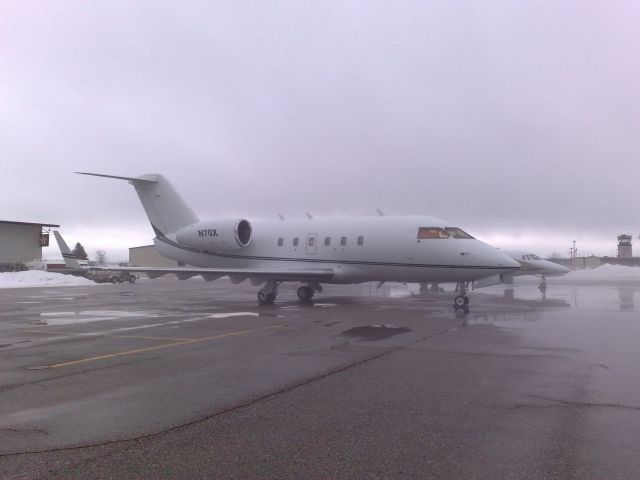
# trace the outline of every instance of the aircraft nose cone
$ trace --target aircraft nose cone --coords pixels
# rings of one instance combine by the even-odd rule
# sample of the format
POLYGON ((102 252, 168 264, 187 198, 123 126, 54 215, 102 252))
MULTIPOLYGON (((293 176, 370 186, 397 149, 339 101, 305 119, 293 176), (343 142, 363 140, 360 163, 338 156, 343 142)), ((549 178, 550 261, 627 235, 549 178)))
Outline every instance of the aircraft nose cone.
POLYGON ((520 268, 520 264, 515 260, 509 256, 499 251, 492 247, 488 247, 490 251, 488 255, 489 262, 492 267, 504 267, 505 269, 509 269, 520 268))
POLYGON ((504 263, 504 265, 500 265, 510 268, 518 268, 518 270, 521 266, 520 263, 515 260, 509 256, 505 254, 500 254, 501 258, 504 263))

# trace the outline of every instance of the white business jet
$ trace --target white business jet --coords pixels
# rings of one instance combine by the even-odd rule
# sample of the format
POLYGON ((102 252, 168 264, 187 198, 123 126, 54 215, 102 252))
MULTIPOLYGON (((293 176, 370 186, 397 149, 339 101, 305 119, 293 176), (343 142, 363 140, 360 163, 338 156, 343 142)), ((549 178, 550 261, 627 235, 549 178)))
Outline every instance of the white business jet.
POLYGON ((508 255, 520 264, 520 269, 502 276, 504 283, 513 284, 513 280, 515 276, 533 275, 541 277, 540 290, 546 289, 546 277, 553 276, 563 276, 571 270, 564 266, 544 259, 533 253, 521 251, 504 251, 505 254, 508 255))
POLYGON ((316 291, 321 291, 321 283, 352 284, 370 281, 419 282, 461 282, 462 287, 455 299, 454 306, 463 307, 469 302, 465 289, 469 282, 490 275, 503 275, 520 269, 519 263, 490 246, 477 240, 462 230, 436 218, 420 216, 381 216, 373 217, 296 220, 288 221, 249 220, 242 218, 219 218, 201 221, 164 177, 156 174, 148 174, 136 178, 81 172, 75 173, 126 180, 135 188, 156 236, 154 242, 159 252, 164 256, 194 267, 161 268, 125 267, 129 271, 145 272, 152 278, 172 273, 183 280, 200 274, 207 282, 227 275, 234 284, 249 279, 256 286, 263 285, 258 294, 259 303, 273 303, 276 298, 278 285, 284 282, 303 282, 297 293, 301 301, 309 301, 316 291))

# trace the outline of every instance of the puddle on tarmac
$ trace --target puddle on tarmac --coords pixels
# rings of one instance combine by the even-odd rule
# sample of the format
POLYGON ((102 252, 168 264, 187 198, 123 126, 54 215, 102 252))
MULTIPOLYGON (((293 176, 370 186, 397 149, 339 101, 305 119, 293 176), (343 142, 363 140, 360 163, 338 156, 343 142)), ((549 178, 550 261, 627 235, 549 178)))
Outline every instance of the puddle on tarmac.
POLYGON ((137 317, 153 317, 158 315, 147 312, 116 311, 104 310, 83 310, 85 311, 72 312, 68 311, 62 312, 45 312, 40 314, 41 320, 32 323, 39 325, 45 325, 54 326, 75 324, 82 323, 137 317))
POLYGON ((380 341, 402 333, 410 332, 411 330, 404 327, 398 327, 391 325, 369 325, 365 326, 354 327, 343 332, 339 335, 350 337, 357 340, 370 341, 380 341))
POLYGON ((227 313, 218 313, 209 315, 208 318, 220 319, 225 318, 235 317, 250 316, 260 316, 260 314, 253 312, 229 312, 227 313))

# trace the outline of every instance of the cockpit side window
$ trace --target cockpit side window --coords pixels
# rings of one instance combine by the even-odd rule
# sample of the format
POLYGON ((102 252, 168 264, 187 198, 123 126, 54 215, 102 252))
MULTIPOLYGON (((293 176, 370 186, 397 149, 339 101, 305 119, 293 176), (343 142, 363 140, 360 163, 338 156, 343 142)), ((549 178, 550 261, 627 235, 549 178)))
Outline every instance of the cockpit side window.
POLYGON ((473 237, 459 228, 455 227, 446 227, 445 230, 452 238, 457 239, 472 239, 475 237, 473 237))
POLYGON ((420 227, 418 231, 417 239, 444 239, 449 238, 449 234, 442 228, 436 227, 420 227))

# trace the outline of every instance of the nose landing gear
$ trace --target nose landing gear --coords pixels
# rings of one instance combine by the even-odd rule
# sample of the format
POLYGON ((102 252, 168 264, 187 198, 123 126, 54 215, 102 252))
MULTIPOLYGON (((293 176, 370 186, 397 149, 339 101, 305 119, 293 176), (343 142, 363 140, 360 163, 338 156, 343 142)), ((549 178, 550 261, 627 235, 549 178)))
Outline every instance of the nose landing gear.
POLYGON ((546 278, 543 275, 541 278, 541 281, 538 288, 543 293, 545 293, 547 288, 546 278))
POLYGON ((469 313, 469 298, 466 293, 469 282, 458 282, 455 290, 458 295, 454 299, 454 303, 453 307, 455 311, 457 316, 463 316, 469 313))

